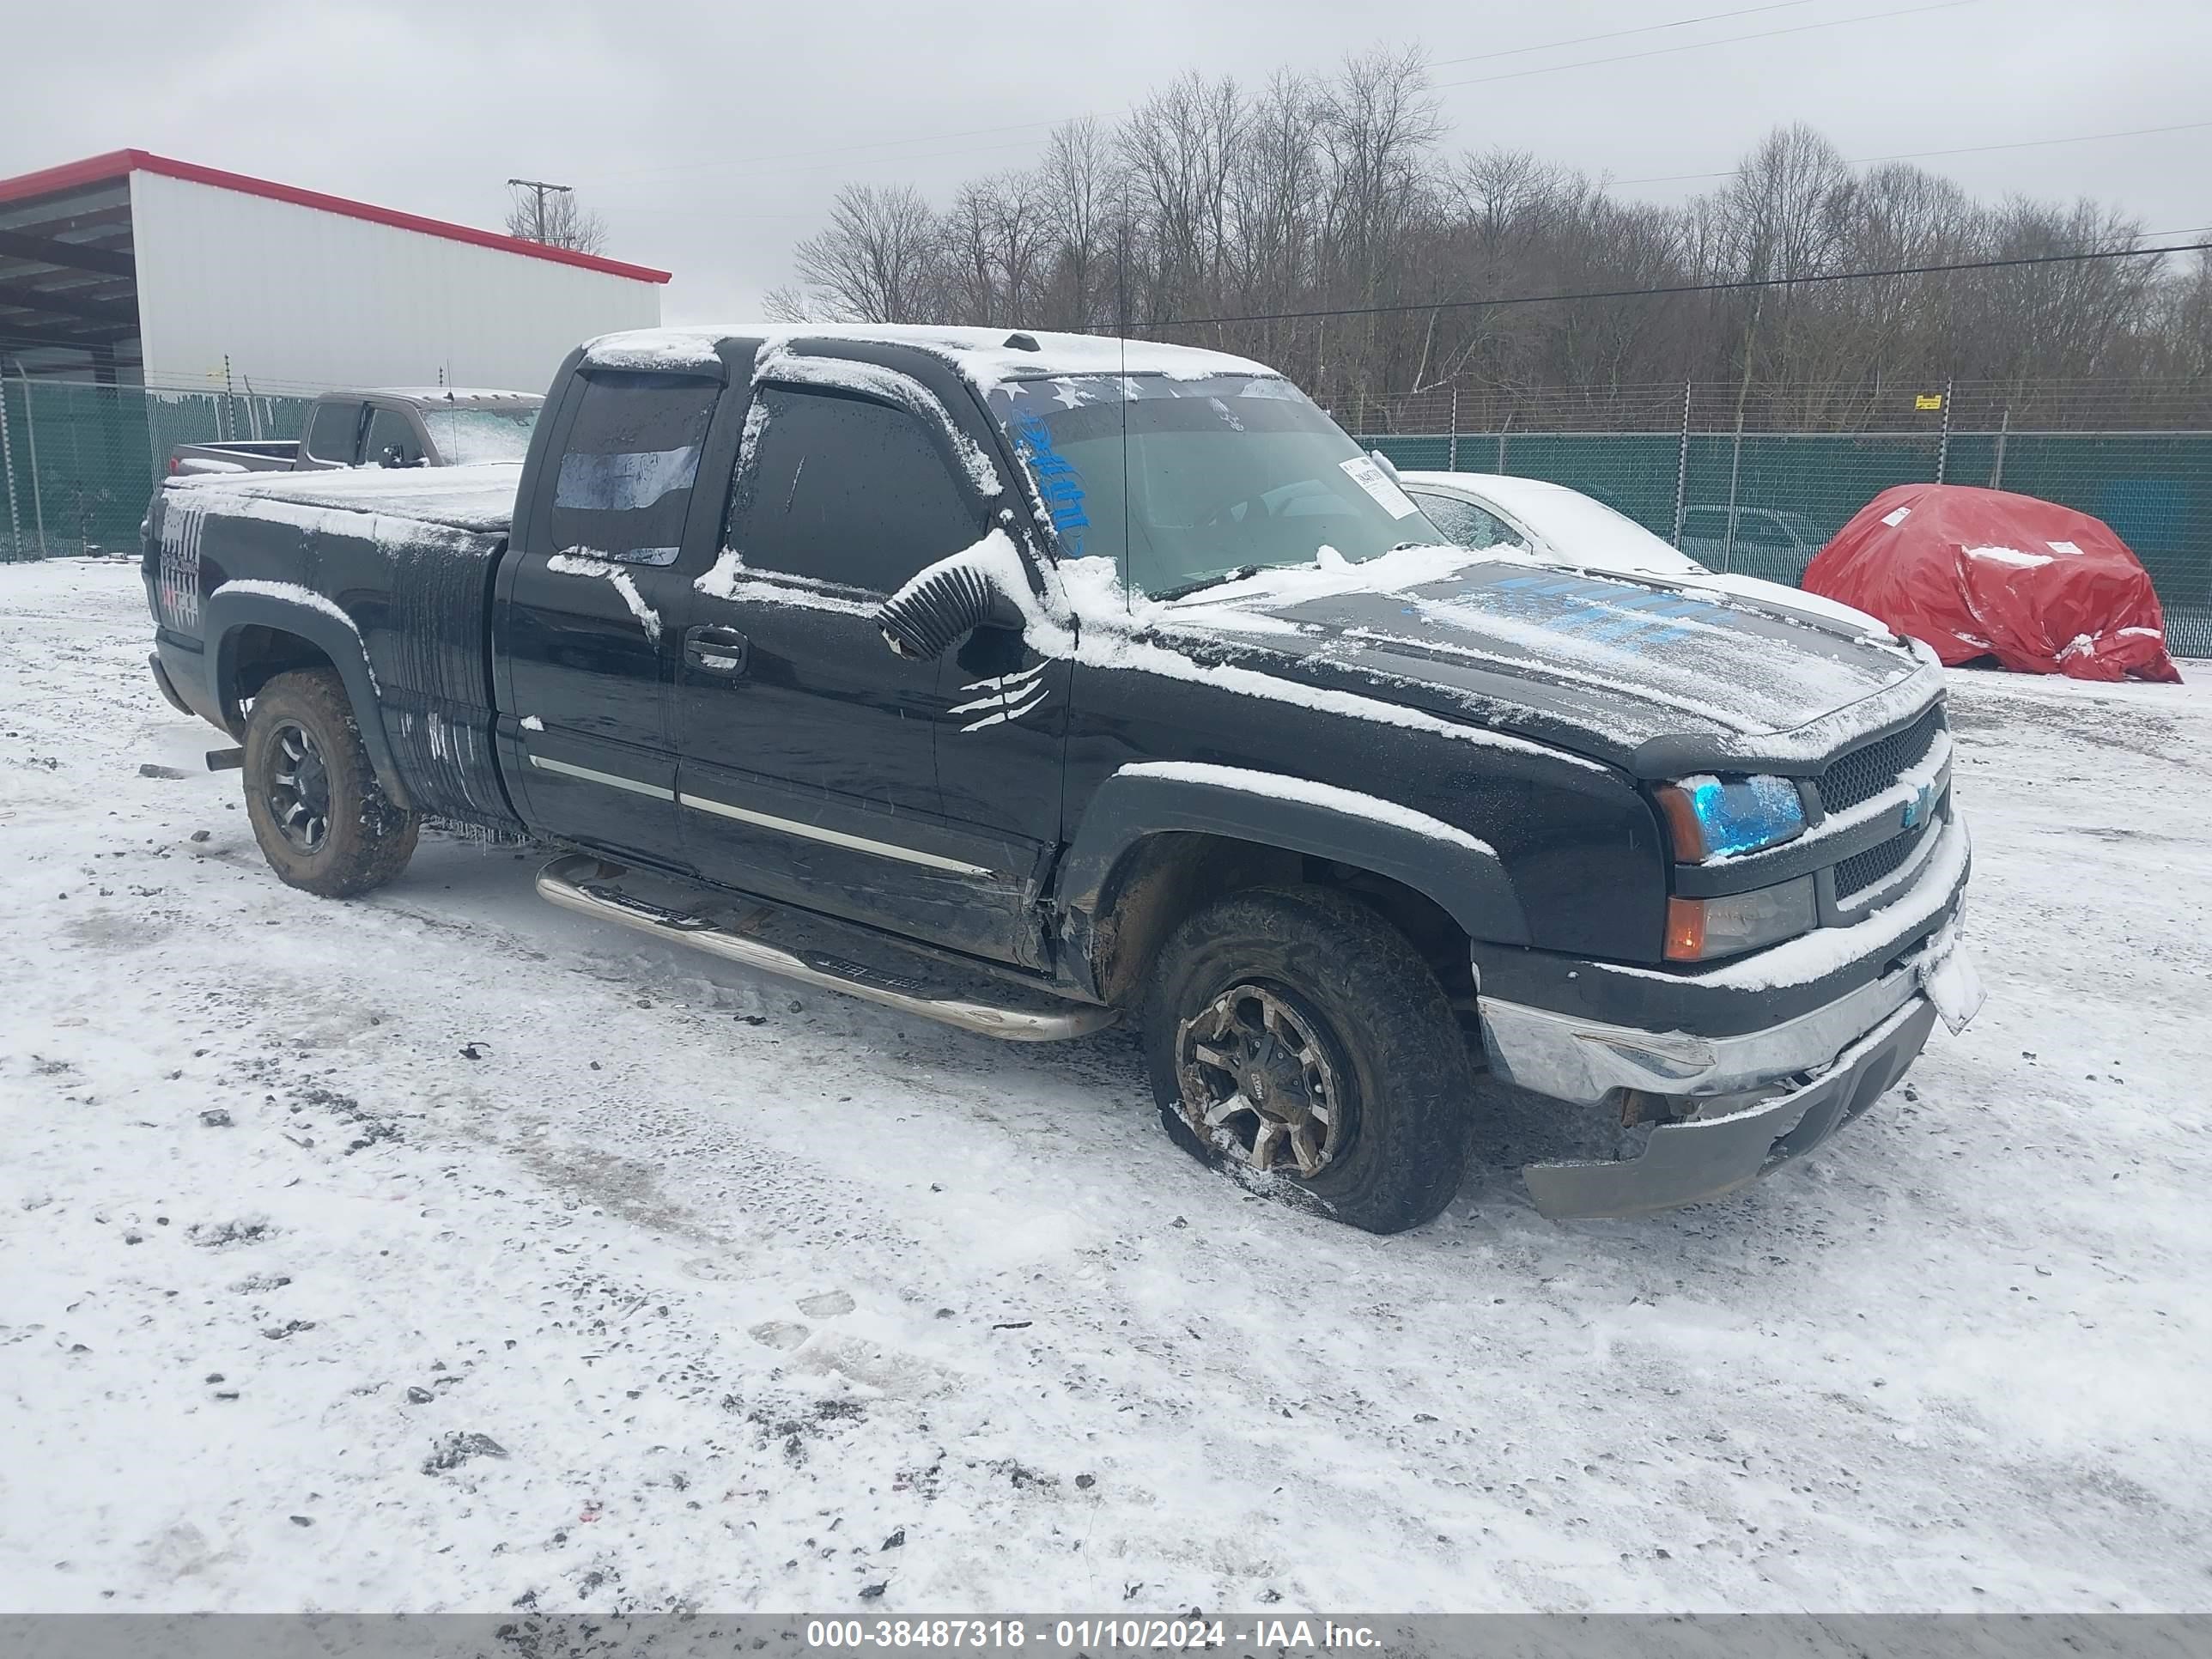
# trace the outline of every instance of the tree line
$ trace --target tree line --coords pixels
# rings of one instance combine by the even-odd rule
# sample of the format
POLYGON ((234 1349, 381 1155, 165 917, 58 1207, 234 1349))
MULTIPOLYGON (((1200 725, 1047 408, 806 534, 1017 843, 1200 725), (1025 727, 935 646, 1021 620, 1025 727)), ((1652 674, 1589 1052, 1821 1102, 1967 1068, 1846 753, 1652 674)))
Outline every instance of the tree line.
POLYGON ((1548 388, 1573 388, 1595 405, 1685 381, 1767 423, 1861 427, 1916 390, 1956 380, 2001 394, 2021 416, 2096 382, 2116 422, 2154 407, 2163 420, 2182 403, 2212 418, 2212 262, 2203 253, 1688 294, 1428 309, 1437 302, 1661 289, 2142 246, 2142 225, 2097 202, 1978 201, 1945 177, 1904 161, 1856 168, 1814 129, 1795 124, 1768 133, 1717 187, 1675 206, 1623 199, 1606 180, 1511 147, 1454 148, 1419 48, 1355 53, 1325 76, 1281 70, 1257 87, 1187 73, 1115 123, 1087 118, 1056 128, 1036 166, 969 179, 939 208, 911 186, 848 184, 836 193, 826 228, 795 248, 796 283, 769 298, 781 320, 927 321, 1129 333, 1234 349, 1284 368, 1324 403, 1383 412, 1463 389, 1492 411, 1548 388), (1410 307, 1379 314, 1283 318, 1280 313, 1410 307))

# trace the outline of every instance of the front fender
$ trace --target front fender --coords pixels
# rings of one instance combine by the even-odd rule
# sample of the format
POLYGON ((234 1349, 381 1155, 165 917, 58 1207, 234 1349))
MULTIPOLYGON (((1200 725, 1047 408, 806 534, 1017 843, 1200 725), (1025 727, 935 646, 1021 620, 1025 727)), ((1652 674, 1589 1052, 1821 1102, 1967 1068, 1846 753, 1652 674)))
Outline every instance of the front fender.
POLYGON ((1192 763, 1142 763, 1123 767, 1103 782, 1091 799, 1061 868, 1060 897, 1078 936, 1094 935, 1107 885, 1123 857, 1149 836, 1177 831, 1206 834, 1340 862, 1400 883, 1437 902, 1473 939, 1504 945, 1528 945, 1531 930, 1510 879, 1495 849, 1466 831, 1376 796, 1256 770, 1192 763))
POLYGON ((358 627, 330 601, 303 592, 298 599, 264 590, 264 585, 234 582, 217 587, 204 602, 202 615, 210 693, 232 736, 243 739, 246 720, 240 690, 239 647, 246 628, 261 626, 303 639, 328 658, 344 685, 365 750, 386 797, 404 811, 414 805, 388 743, 380 714, 379 690, 358 627))

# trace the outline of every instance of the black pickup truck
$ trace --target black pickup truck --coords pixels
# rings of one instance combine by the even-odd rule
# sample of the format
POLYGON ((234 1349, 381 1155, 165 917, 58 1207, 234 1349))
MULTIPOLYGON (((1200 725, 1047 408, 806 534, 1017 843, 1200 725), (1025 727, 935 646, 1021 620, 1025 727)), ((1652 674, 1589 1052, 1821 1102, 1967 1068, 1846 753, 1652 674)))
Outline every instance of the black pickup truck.
POLYGON ((520 465, 173 482, 152 504, 143 559, 162 693, 232 735, 258 841, 284 881, 331 897, 359 894, 399 874, 426 817, 551 844, 538 888, 552 902, 768 970, 1010 1039, 1070 1037, 1134 1017, 1166 1131, 1188 1152, 1272 1194, 1386 1232, 1432 1217, 1455 1194, 1486 1097, 1595 1122, 1588 1159, 1532 1164, 1523 1176, 1547 1214, 1632 1215, 1728 1193, 1813 1146, 1893 1085, 1942 1018, 1962 1027, 1981 996, 1955 923, 1968 871, 1967 832, 1952 812, 1942 678, 1932 653, 1871 628, 1654 579, 1607 578, 1510 548, 1454 549, 1372 459, 1281 375, 1239 358, 1133 341, 937 328, 729 328, 610 335, 570 355, 520 465))

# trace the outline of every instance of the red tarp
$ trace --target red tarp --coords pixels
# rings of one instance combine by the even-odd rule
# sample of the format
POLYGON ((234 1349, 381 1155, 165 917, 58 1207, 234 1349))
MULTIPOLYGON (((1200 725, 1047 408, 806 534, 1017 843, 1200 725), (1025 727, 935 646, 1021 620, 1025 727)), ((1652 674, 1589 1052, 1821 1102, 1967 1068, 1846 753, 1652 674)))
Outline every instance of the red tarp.
POLYGON ((2165 651, 2160 605, 2148 574, 2123 541, 2100 520, 2043 500, 1989 489, 1923 483, 1893 486, 1863 507, 1809 562, 1802 586, 1874 615, 1896 632, 1924 641, 1948 666, 1989 655, 2013 671, 2115 681, 2128 676, 2178 684, 2180 678, 2165 651))

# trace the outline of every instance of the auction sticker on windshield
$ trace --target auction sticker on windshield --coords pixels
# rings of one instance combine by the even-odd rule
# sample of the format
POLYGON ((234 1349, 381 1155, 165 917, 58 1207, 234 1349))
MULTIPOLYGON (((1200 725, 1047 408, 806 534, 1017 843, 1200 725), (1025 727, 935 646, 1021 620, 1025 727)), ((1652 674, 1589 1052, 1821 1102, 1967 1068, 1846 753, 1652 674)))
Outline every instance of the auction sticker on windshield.
POLYGON ((1419 512, 1416 503, 1368 456, 1358 456, 1340 461, 1340 467, 1394 518, 1403 519, 1419 512))

